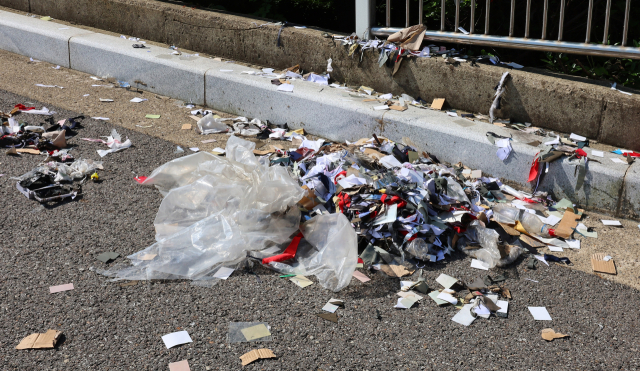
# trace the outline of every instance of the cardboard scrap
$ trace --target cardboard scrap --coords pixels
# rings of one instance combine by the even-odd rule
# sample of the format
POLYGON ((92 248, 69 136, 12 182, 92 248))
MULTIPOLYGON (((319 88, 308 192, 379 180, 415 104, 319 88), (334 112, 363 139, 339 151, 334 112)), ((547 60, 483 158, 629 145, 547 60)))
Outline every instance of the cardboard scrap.
POLYGON ((74 288, 73 283, 68 283, 70 284, 66 284, 57 286, 51 286, 50 289, 50 293, 55 293, 64 291, 73 290, 74 288))
POLYGON ((191 124, 183 124, 181 128, 181 130, 191 130, 192 126, 191 124))
POLYGON ((577 226, 580 216, 576 214, 569 209, 567 209, 562 219, 557 227, 555 231, 556 236, 561 237, 566 239, 570 238, 573 231, 577 226))
POLYGON ((50 329, 45 333, 35 333, 30 335, 26 337, 17 345, 15 349, 49 349, 54 348, 62 333, 63 332, 50 329))
POLYGON ((445 99, 443 98, 435 98, 432 103, 431 108, 435 109, 440 110, 443 108, 445 101, 445 99))
POLYGON ((33 154, 37 155, 41 153, 40 150, 29 148, 23 148, 19 149, 14 150, 18 153, 26 153, 33 154))
POLYGON ((591 260, 593 271, 611 274, 617 274, 617 273, 614 261, 611 257, 607 260, 605 260, 606 254, 602 253, 597 253, 592 256, 591 260))
POLYGON ((306 277, 300 275, 296 275, 296 276, 289 278, 294 283, 302 288, 304 288, 314 283, 306 277))
POLYGON ((388 107, 390 108, 388 109, 399 111, 404 111, 408 109, 408 107, 401 106, 397 105, 392 105, 388 107))
POLYGON ((187 359, 182 361, 171 363, 169 363, 169 370, 172 371, 190 371, 190 369, 187 359))
POLYGON ((544 247, 547 245, 525 234, 520 234, 519 239, 530 246, 534 248, 544 247))
POLYGON ((276 358, 276 355, 269 349, 264 348, 262 349, 256 349, 246 353, 239 357, 242 361, 242 366, 247 365, 259 359, 276 358))
POLYGON ((552 341, 555 339, 561 338, 568 337, 568 335, 557 333, 552 329, 551 328, 547 328, 542 330, 541 335, 543 339, 548 341, 552 341))

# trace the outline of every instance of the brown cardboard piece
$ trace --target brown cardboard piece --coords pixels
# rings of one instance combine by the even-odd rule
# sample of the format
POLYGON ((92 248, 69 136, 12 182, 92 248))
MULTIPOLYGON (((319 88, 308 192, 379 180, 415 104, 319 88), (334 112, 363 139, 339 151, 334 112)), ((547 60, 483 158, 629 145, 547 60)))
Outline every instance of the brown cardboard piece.
POLYGON ((16 347, 16 349, 49 349, 54 348, 62 333, 63 332, 50 329, 45 333, 35 333, 28 336, 23 339, 16 347))
POLYGON ((525 234, 521 234, 519 238, 519 239, 527 244, 533 248, 545 247, 547 245, 525 234))
POLYGON ((399 106, 397 105, 391 105, 390 107, 389 105, 389 109, 399 111, 404 111, 408 109, 408 107, 399 106))
POLYGON ((326 320, 336 323, 338 323, 338 317, 336 313, 319 313, 316 315, 326 320))
POLYGON ((37 155, 40 154, 40 150, 29 148, 22 148, 20 149, 16 149, 16 152, 21 153, 28 153, 37 155))
POLYGON ((431 108, 435 109, 440 110, 442 109, 445 103, 445 98, 435 98, 432 103, 431 108))
POLYGON ((606 254, 602 253, 597 253, 592 256, 591 260, 593 271, 611 274, 617 274, 615 264, 613 258, 607 261, 603 261, 606 254))
POLYGON ((192 126, 191 124, 183 124, 181 128, 181 130, 191 130, 192 126))
POLYGON ((568 335, 557 333, 552 329, 548 328, 542 330, 541 335, 543 339, 548 341, 552 341, 555 339, 561 338, 568 337, 568 335))
POLYGON ((259 359, 276 358, 276 355, 269 349, 264 348, 262 349, 256 349, 246 353, 239 357, 242 361, 242 366, 247 365, 259 359))
POLYGON ((65 130, 62 130, 52 142, 53 143, 51 144, 60 149, 65 148, 66 146, 65 130))
POLYGON ((559 224, 555 230, 555 235, 562 238, 566 239, 570 238, 573 231, 577 226, 580 215, 574 214, 571 210, 567 209, 564 214, 562 219, 559 224))
POLYGON ((369 156, 373 158, 378 160, 384 157, 386 157, 386 155, 374 149, 370 148, 365 148, 365 149, 364 153, 369 156))
POLYGON ((317 199, 317 198, 313 189, 309 189, 306 185, 301 187, 307 191, 305 195, 298 203, 308 210, 312 210, 315 206, 319 205, 320 203, 317 199))
POLYGON ((200 120, 200 118, 196 116, 192 115, 188 116, 196 121, 196 122, 200 120))
POLYGON ((172 371, 190 371, 190 366, 189 368, 188 360, 184 360, 182 361, 171 363, 169 363, 169 370, 172 371))

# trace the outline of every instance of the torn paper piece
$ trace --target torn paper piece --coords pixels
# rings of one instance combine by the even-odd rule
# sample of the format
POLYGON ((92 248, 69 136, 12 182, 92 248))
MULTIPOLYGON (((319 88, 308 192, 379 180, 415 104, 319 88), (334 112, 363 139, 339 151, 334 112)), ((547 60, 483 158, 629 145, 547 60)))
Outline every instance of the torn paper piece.
POLYGON ((136 97, 134 97, 134 98, 130 100, 130 102, 135 103, 140 103, 144 101, 147 101, 147 99, 136 97))
POLYGON ((393 204, 387 209, 386 213, 380 216, 375 219, 373 225, 376 226, 378 225, 392 223, 396 221, 397 217, 397 204, 393 204))
POLYGON ((628 164, 627 161, 617 158, 611 158, 611 161, 615 163, 626 164, 628 164))
POLYGON ((501 148, 499 148, 496 154, 499 159, 503 161, 505 161, 509 156, 512 150, 512 148, 510 144, 510 140, 509 138, 505 138, 497 141, 496 140, 496 145, 501 148))
POLYGON ((162 339, 167 349, 169 349, 175 346, 193 342, 189 335, 187 331, 180 331, 172 333, 162 336, 162 339))
POLYGON ((190 147, 189 149, 193 152, 198 152, 200 151, 198 147, 190 147))
POLYGON ((557 333, 552 329, 548 328, 541 330, 541 335, 544 340, 551 341, 561 338, 568 337, 568 335, 557 333))
POLYGON ((470 326, 468 325, 472 324, 475 319, 475 318, 471 313, 471 309, 473 306, 473 304, 465 304, 460 310, 451 320, 455 322, 461 324, 465 326, 470 326))
POLYGON ((294 283, 302 288, 304 288, 314 283, 306 277, 305 276, 297 275, 296 276, 289 278, 294 283))
POLYGON ((102 102, 114 102, 114 100, 113 99, 109 99, 99 98, 99 101, 102 102))
POLYGON ((329 302, 323 306, 322 310, 332 313, 336 313, 335 312, 339 307, 340 306, 332 304, 329 302))
POLYGON ((571 132, 570 139, 576 142, 582 142, 587 140, 587 138, 583 136, 582 136, 572 133, 571 132))
POLYGON ((42 87, 51 88, 56 87, 61 89, 65 88, 64 87, 56 85, 49 85, 39 84, 35 84, 35 86, 42 87))
POLYGON ((590 232, 589 231, 587 227, 582 223, 581 223, 576 227, 576 231, 582 235, 586 237, 595 238, 597 238, 597 232, 594 231, 590 232))
POLYGON ((21 113, 30 114, 50 115, 52 115, 56 113, 55 111, 51 111, 46 107, 42 107, 42 109, 38 110, 32 109, 34 110, 23 111, 25 110, 20 110, 21 113))
POLYGON ((481 261, 476 259, 472 259, 471 264, 471 268, 473 268, 485 270, 489 270, 489 268, 485 263, 481 261))
POLYGON ((213 276, 213 277, 225 280, 229 278, 231 274, 235 271, 235 269, 227 267, 220 267, 213 276))
POLYGON ((316 315, 326 320, 336 323, 338 323, 338 317, 336 313, 319 313, 316 315))
POLYGON ((507 318, 508 316, 508 301, 498 300, 497 299, 496 304, 497 306, 501 308, 497 311, 496 312, 496 316, 499 317, 507 318))
POLYGON ((366 275, 359 271, 354 271, 353 276, 354 277, 364 283, 370 281, 371 279, 366 276, 366 275))
POLYGON ((615 220, 601 220, 604 225, 607 226, 622 226, 622 225, 619 221, 615 220))
POLYGON ((389 169, 397 167, 402 167, 402 163, 396 159, 394 155, 389 155, 380 159, 379 162, 388 169, 389 169))
POLYGON ((544 256, 540 255, 534 255, 534 257, 548 266, 549 266, 549 263, 545 260, 544 256))
POLYGON ((456 291, 444 289, 446 290, 444 290, 438 294, 437 298, 445 301, 454 305, 458 304, 458 299, 456 298, 452 295, 456 291))
POLYGON ((575 249, 580 249, 580 240, 565 240, 569 247, 575 249))
POLYGON ((96 258, 104 263, 108 263, 109 261, 114 260, 118 257, 120 256, 120 254, 115 252, 106 252, 99 254, 96 258))
MULTIPOLYGON (((259 325, 263 326, 268 331, 270 328, 266 322, 229 322, 229 328, 227 337, 227 341, 230 343, 246 342, 248 341, 243 332, 245 330, 259 325)), ((273 337, 270 335, 268 336, 251 340, 248 342, 265 341, 272 341, 273 337)))
POLYGON ((549 146, 556 145, 560 143, 560 137, 558 136, 557 135, 556 139, 546 142, 543 144, 549 146))
POLYGON ((380 106, 376 106, 375 105, 374 110, 389 110, 389 106, 387 105, 382 105, 380 106))
POLYGON ((45 333, 35 333, 30 335, 26 337, 17 345, 15 349, 49 349, 54 348, 62 333, 63 332, 50 329, 45 333))
POLYGON ((190 371, 190 369, 187 359, 182 361, 171 363, 169 363, 169 371, 190 371))
POLYGON ((295 87, 291 84, 287 84, 282 84, 278 86, 277 91, 288 92, 293 92, 294 88, 295 87))
POLYGON ((452 277, 445 274, 441 274, 436 278, 436 282, 437 282, 442 285, 445 289, 448 289, 455 285, 458 281, 458 279, 452 277))
POLYGON ((50 293, 55 293, 64 291, 73 290, 74 288, 73 283, 69 283, 69 284, 60 285, 58 286, 54 286, 50 287, 50 293))
POLYGON ((181 126, 181 130, 191 130, 192 126, 191 124, 184 124, 181 126))
POLYGON ((546 308, 544 307, 528 307, 529 310, 535 321, 536 320, 540 320, 551 321, 552 319, 549 314, 546 308))
POLYGON ((242 329, 241 331, 247 341, 249 341, 271 336, 269 329, 263 324, 258 325, 242 329))
POLYGON ((555 252, 562 252, 563 250, 563 248, 558 246, 549 245, 548 247, 550 251, 555 252))
POLYGON ((549 217, 544 217, 537 215, 536 215, 543 223, 548 224, 552 226, 555 226, 561 219, 561 218, 554 215, 550 215, 549 217))
POLYGON ((450 303, 446 301, 438 298, 438 295, 441 293, 438 291, 433 291, 429 293, 428 296, 434 300, 438 306, 449 304, 450 303))
POLYGON ((131 147, 132 143, 128 138, 123 144, 121 137, 117 132, 116 129, 112 129, 111 135, 107 139, 106 144, 111 149, 107 150, 97 150, 97 153, 102 157, 106 156, 107 154, 119 151, 131 147))
POLYGON ((401 309, 408 309, 412 307, 418 300, 415 298, 410 297, 408 298, 399 298, 396 305, 395 304, 394 308, 401 309))
POLYGON ((269 349, 257 349, 246 353, 239 357, 242 362, 242 366, 247 365, 259 359, 276 358, 275 354, 269 349))
POLYGON ((204 144, 216 142, 218 140, 214 139, 207 139, 209 140, 204 140, 200 142, 204 144))
POLYGON ((105 117, 90 117, 93 119, 103 121, 109 121, 109 118, 105 117))
POLYGON ((603 151, 592 150, 591 152, 592 156, 599 157, 604 157, 604 155, 603 151))

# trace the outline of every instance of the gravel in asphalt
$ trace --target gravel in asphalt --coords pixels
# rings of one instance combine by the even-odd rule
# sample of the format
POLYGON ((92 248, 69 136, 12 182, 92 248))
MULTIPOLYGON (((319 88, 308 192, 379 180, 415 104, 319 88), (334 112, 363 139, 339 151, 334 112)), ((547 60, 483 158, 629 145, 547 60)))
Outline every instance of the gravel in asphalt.
MULTIPOLYGON (((0 329, 0 364, 3 370, 168 370, 168 364, 187 359, 192 370, 319 370, 520 369, 550 370, 569 369, 637 369, 640 365, 637 332, 640 298, 636 289, 553 263, 530 271, 522 260, 507 269, 493 269, 490 274, 505 274, 508 278, 505 283, 512 293, 508 318, 477 319, 469 328, 450 321, 457 311, 454 307, 439 307, 427 297, 410 310, 394 310, 400 279, 366 271, 372 280, 365 284, 353 279, 351 285, 337 294, 325 290, 316 284, 302 289, 272 271, 256 267, 261 283, 251 274, 237 270, 230 278, 211 288, 193 286, 188 281, 152 281, 123 287, 92 270, 127 263, 126 256, 154 243, 153 221, 162 197, 155 189, 137 185, 132 176, 149 174, 154 168, 174 158, 175 144, 118 126, 117 131, 131 139, 133 147, 103 157, 105 170, 100 172, 101 182, 84 185, 82 198, 45 208, 19 194, 11 177, 23 174, 42 161, 42 156, 10 157, 0 153, 0 195, 4 208, 0 234, 2 291, 0 295, 0 311, 3 325, 0 329), (274 341, 257 343, 227 343, 226 338, 229 322, 268 322, 274 341), (49 329, 62 330, 65 339, 53 350, 14 350, 22 337, 49 329), (338 310, 339 322, 335 324, 315 316, 330 298, 344 299, 346 308, 338 310), (242 368, 239 357, 248 351, 261 347, 272 349, 278 358, 258 361, 242 368), (194 342, 166 350, 160 336, 180 330, 187 330, 194 342), (546 306, 553 321, 534 321, 527 306, 546 306), (540 337, 543 328, 551 328, 570 337, 547 342, 540 337), (105 265, 95 257, 106 250, 122 254, 116 261, 105 265), (50 295, 48 287, 72 282, 76 289, 50 295)), ((434 279, 442 272, 468 282, 487 273, 469 267, 470 259, 459 254, 450 261, 426 266, 424 274, 429 287, 440 288, 434 279)), ((77 137, 69 141, 77 158, 99 159, 95 150, 105 145, 79 140, 109 135, 113 124, 87 119, 77 137)), ((6 110, 15 104, 35 100, 0 91, 0 110, 6 110)), ((57 112, 55 120, 82 114, 46 105, 57 112)), ((42 123, 42 117, 23 114, 20 118, 30 123, 42 123)))

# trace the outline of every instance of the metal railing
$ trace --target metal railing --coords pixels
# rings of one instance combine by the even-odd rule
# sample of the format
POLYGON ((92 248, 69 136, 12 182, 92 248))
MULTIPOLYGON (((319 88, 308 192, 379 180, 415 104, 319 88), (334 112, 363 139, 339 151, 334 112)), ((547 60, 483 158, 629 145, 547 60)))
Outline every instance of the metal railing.
MULTIPOLYGON (((532 50, 623 58, 640 59, 640 48, 627 46, 630 9, 631 0, 626 0, 624 24, 621 45, 607 45, 609 33, 609 25, 612 0, 607 0, 604 29, 603 44, 596 44, 591 42, 593 11, 594 0, 588 0, 587 20, 585 20, 586 36, 584 43, 563 41, 564 20, 566 0, 561 0, 559 17, 558 40, 547 40, 549 0, 543 0, 543 10, 542 31, 540 39, 531 38, 530 30, 531 18, 531 0, 526 0, 526 19, 524 37, 514 37, 514 21, 516 0, 511 0, 509 31, 509 36, 490 35, 490 12, 491 0, 486 0, 484 30, 484 34, 477 34, 474 29, 475 19, 476 0, 471 0, 470 24, 468 34, 460 31, 460 0, 441 0, 441 21, 440 30, 429 30, 425 31, 426 39, 434 41, 532 50), (453 32, 445 30, 445 1, 455 1, 455 27, 453 32)), ((375 27, 375 0, 356 0, 356 32, 359 37, 387 36, 399 31, 402 27, 391 27, 391 0, 386 0, 386 27, 375 27)), ((415 17, 418 25, 423 23, 423 0, 419 0, 419 17, 415 17)), ((406 4, 405 28, 410 26, 409 0, 405 0, 406 4)))

